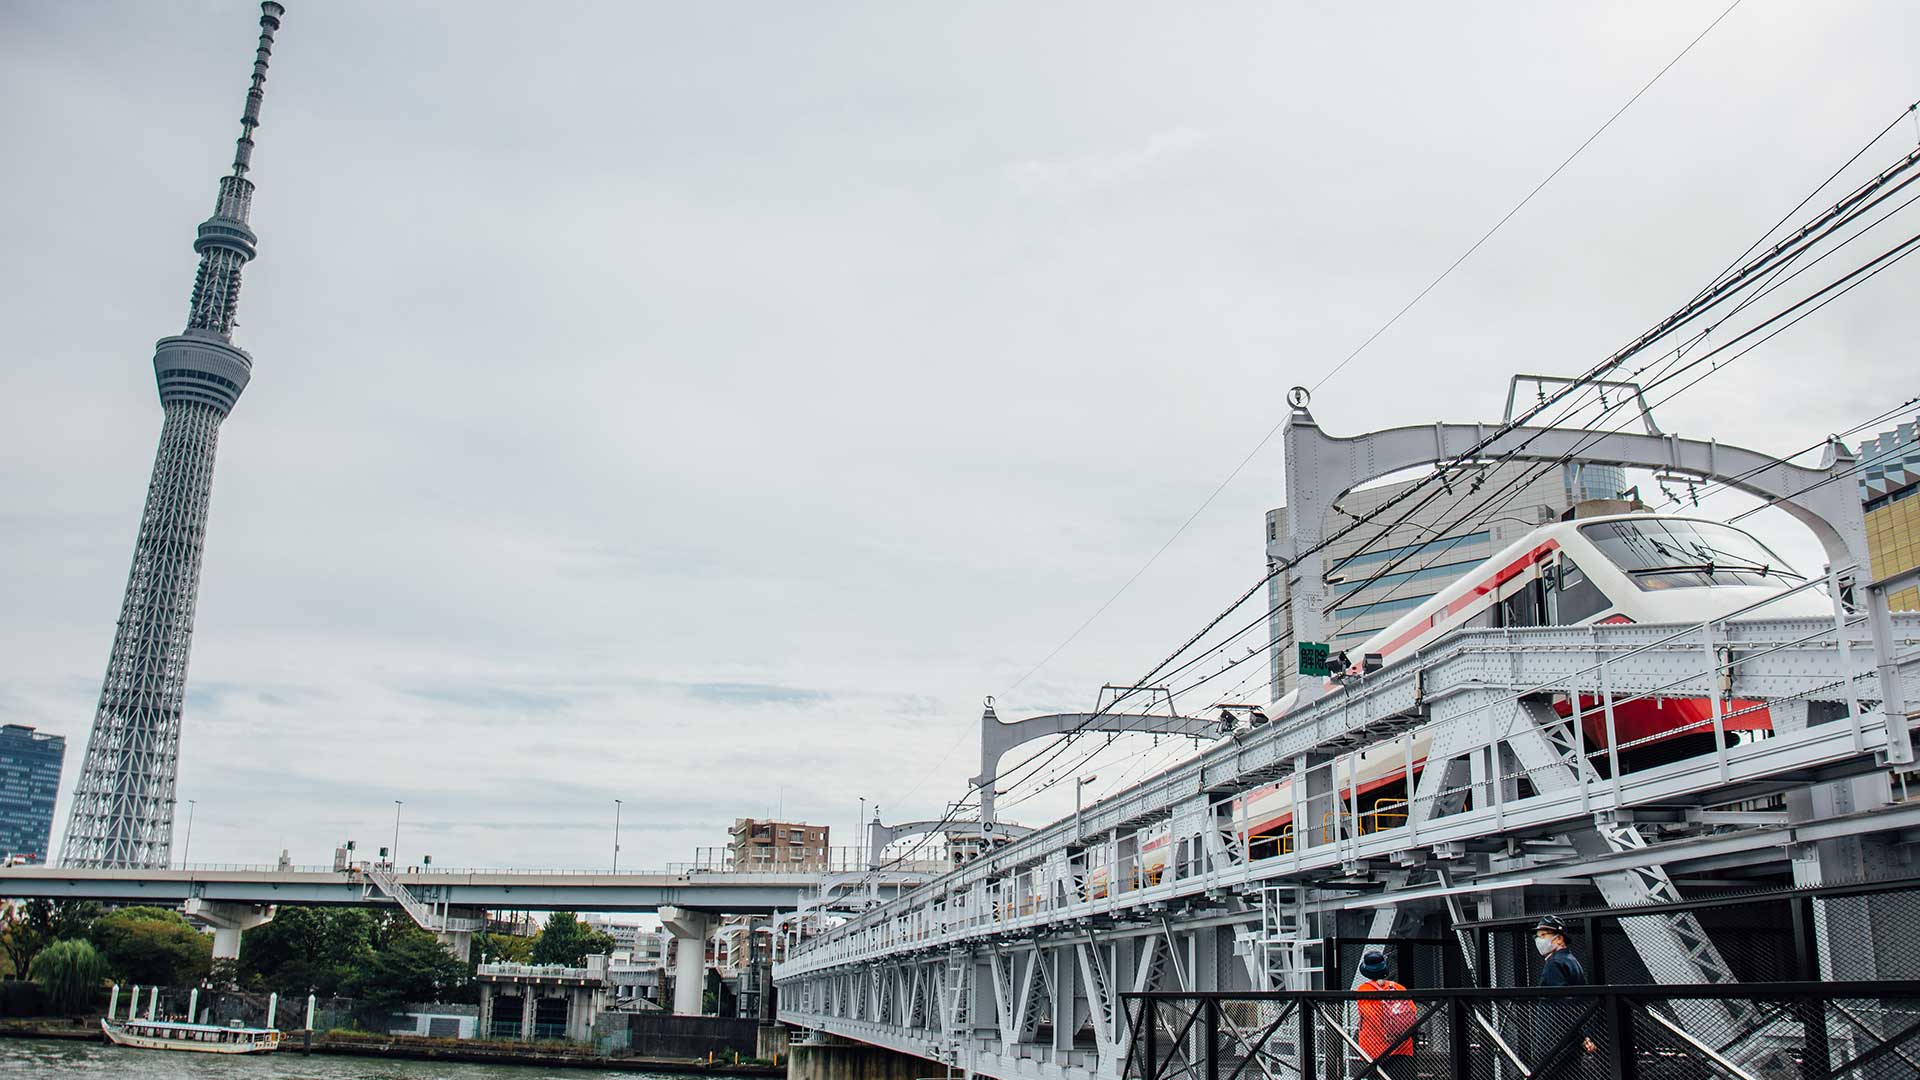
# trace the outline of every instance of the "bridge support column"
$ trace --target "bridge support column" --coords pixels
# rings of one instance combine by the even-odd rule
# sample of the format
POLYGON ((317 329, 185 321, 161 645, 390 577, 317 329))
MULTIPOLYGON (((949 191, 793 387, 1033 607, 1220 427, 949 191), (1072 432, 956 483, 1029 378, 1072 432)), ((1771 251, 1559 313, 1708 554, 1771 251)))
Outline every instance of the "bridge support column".
POLYGON ((936 1075, 940 1065, 927 1059, 876 1046, 848 1043, 815 1044, 810 1042, 789 1044, 788 1080, 907 1080, 936 1075))
POLYGON ((238 959, 242 932, 271 921, 274 911, 274 906, 228 902, 209 902, 197 897, 190 897, 183 905, 185 914, 212 927, 214 931, 212 953, 213 959, 238 959))
MULTIPOLYGON (((1913 961, 1875 946, 1878 928, 1902 922, 1898 897, 1869 895, 1822 898, 1813 902, 1817 971, 1803 973, 1804 979, 1872 981, 1911 977, 1913 961)), ((1864 835, 1807 842, 1793 851, 1794 884, 1807 887, 1898 877, 1904 872, 1905 854, 1897 843, 1883 837, 1864 835)), ((1789 819, 1797 823, 1818 821, 1882 808, 1894 802, 1890 774, 1880 773, 1820 784, 1786 796, 1789 819)))
MULTIPOLYGON (((436 933, 436 937, 444 949, 455 959, 465 963, 472 959, 472 943, 474 931, 465 929, 449 929, 436 933)), ((477 908, 450 908, 447 912, 448 918, 471 921, 455 924, 464 926, 474 924, 484 926, 485 910, 477 908)))
POLYGON ((1058 1056, 1074 1050, 1074 1037, 1089 1015, 1084 996, 1084 985, 1079 976, 1075 946, 1068 945, 1043 948, 1039 962, 1049 965, 1052 978, 1048 985, 1051 998, 1053 1041, 1052 1047, 1058 1056))
POLYGON ((706 969, 705 957, 707 940, 717 921, 713 913, 663 905, 658 912, 663 924, 674 937, 676 953, 673 1012, 677 1015, 702 1015, 706 969))

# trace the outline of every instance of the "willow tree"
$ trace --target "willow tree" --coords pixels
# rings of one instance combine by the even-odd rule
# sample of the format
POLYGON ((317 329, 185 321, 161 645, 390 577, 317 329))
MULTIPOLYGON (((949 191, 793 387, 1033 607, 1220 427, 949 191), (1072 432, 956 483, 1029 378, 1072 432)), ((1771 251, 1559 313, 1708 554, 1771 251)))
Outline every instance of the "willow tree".
POLYGON ((40 987, 47 1007, 60 1013, 78 1012, 95 1002, 107 971, 107 961, 89 942, 82 940, 61 940, 41 949, 31 962, 30 977, 40 987))

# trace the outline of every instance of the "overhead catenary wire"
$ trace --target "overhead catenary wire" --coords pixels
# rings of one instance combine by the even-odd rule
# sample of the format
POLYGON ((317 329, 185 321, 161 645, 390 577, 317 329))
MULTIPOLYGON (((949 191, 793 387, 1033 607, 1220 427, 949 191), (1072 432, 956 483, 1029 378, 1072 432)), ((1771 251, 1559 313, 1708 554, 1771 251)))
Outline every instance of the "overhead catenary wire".
MULTIPOLYGON (((1784 464, 1790 463, 1793 459, 1818 450, 1883 423, 1920 405, 1920 396, 1908 398, 1899 404, 1841 431, 1832 433, 1805 447, 1727 479, 1710 483, 1690 496, 1695 505, 1732 489, 1734 484, 1746 480, 1784 464)), ((1684 506, 1687 501, 1670 495, 1661 508, 1684 506)), ((1844 471, 1849 474, 1855 473, 1868 464, 1868 459, 1862 458, 1855 466, 1844 471)))
MULTIPOLYGON (((1691 346, 1759 299, 1792 280, 1905 207, 1905 203, 1782 280, 1780 274, 1800 256, 1888 200, 1920 177, 1910 176, 1894 185, 1894 180, 1911 169, 1920 158, 1920 149, 1900 160, 1789 237, 1776 244, 1767 254, 1731 277, 1724 271, 1716 277, 1716 284, 1702 290, 1688 306, 1698 315, 1744 289, 1758 276, 1771 274, 1774 279, 1742 301, 1732 312, 1696 335, 1668 357, 1670 366, 1691 346), (1704 299, 1714 302, 1702 306, 1704 299)), ((1406 561, 1405 555, 1369 577, 1329 607, 1334 609, 1406 561)), ((1838 176, 1843 166, 1799 203, 1795 210, 1805 206, 1838 176)), ((1850 165, 1890 130, 1885 128, 1847 161, 1850 165)), ((1359 550, 1346 556, 1350 560, 1384 538, 1385 531, 1369 539, 1359 550)), ((1724 346, 1695 359, 1679 371, 1686 371, 1724 350, 1724 346)), ((1778 231, 1778 223, 1746 250, 1749 254, 1765 242, 1766 237, 1778 231)), ((1540 405, 1533 410, 1535 414, 1553 401, 1543 394, 1540 405)), ((1609 361, 1615 368, 1628 357, 1617 354, 1609 361)), ((1566 396, 1574 388, 1570 385, 1555 395, 1555 399, 1566 396)), ((1433 500, 1428 498, 1417 505, 1409 515, 1433 500)), ((1636 376, 1645 371, 1645 367, 1635 370, 1636 376)), ((1522 449, 1530 439, 1520 443, 1522 449)))
MULTIPOLYGON (((1700 310, 1707 310, 1697 306, 1702 298, 1726 297, 1735 294, 1758 273, 1768 273, 1766 263, 1769 258, 1778 261, 1781 266, 1787 265, 1812 245, 1831 235, 1849 221, 1863 214, 1873 206, 1890 198, 1913 179, 1907 180, 1878 196, 1872 194, 1881 191, 1892 179, 1911 166, 1919 155, 1909 155, 1902 162, 1889 169, 1847 198, 1836 204, 1836 209, 1840 210, 1840 216, 1836 221, 1835 210, 1830 210, 1815 221, 1828 223, 1817 228, 1810 225, 1802 228, 1792 237, 1774 247, 1768 257, 1746 268, 1742 273, 1731 278, 1723 278, 1718 287, 1702 290, 1693 306, 1700 310), (1873 200, 1869 202, 1861 201, 1869 197, 1873 200)), ((1913 250, 1913 244, 1920 241, 1920 235, 1910 240, 1897 245, 1798 302, 1730 340, 1676 369, 1665 373, 1645 389, 1654 388, 1694 368, 1766 329, 1782 319, 1787 319, 1786 325, 1773 330, 1757 342, 1735 355, 1735 359, 1775 336, 1826 304, 1849 291, 1859 283, 1877 274, 1881 270, 1902 258, 1913 250), (1810 309, 1801 313, 1800 309, 1811 303, 1815 305, 1810 309)), ((1330 606, 1337 608, 1340 602, 1350 598, 1368 585, 1364 583, 1330 606)), ((1562 463, 1574 455, 1570 454, 1561 455, 1558 459, 1544 463, 1546 468, 1562 463)), ((1474 514, 1501 495, 1497 492, 1475 508, 1474 514)), ((1531 411, 1536 415, 1539 411, 1551 402, 1543 396, 1542 404, 1531 411)), ((1697 380, 1671 395, 1668 400, 1699 382, 1697 380)), ((1218 676, 1217 673, 1202 680, 1201 685, 1218 676)), ((1669 324, 1677 328, 1682 323, 1669 320, 1669 324)), ((1612 408, 1617 408, 1626 402, 1622 400, 1616 403, 1612 408)), ((1523 479, 1530 481, 1524 472, 1516 481, 1523 479)), ((1567 397, 1567 391, 1563 391, 1558 397, 1567 397)), ((1246 658, 1229 665, 1236 666, 1246 658)), ((1356 520, 1355 525, 1360 524, 1364 519, 1356 520)), ((1623 357, 1617 357, 1614 362, 1618 363, 1623 357)), ((1603 414, 1611 408, 1602 410, 1603 414)), ((1590 375, 1587 381, 1593 381, 1590 375)))
MULTIPOLYGON (((1882 255, 1797 304, 1781 312, 1715 350, 1649 384, 1646 389, 1653 389, 1682 374, 1714 355, 1742 342, 1755 333, 1773 327, 1765 336, 1729 358, 1725 363, 1730 363, 1761 345, 1913 252, 1920 244, 1920 234, 1916 234, 1882 255), (1821 298, 1819 303, 1804 312, 1798 309, 1816 298, 1821 298), (1831 296, 1827 294, 1844 283, 1845 287, 1831 296), (1784 324, 1776 327, 1772 324, 1784 319, 1784 324)), ((1542 468, 1558 467, 1592 445, 1607 433, 1602 432, 1556 459, 1541 463, 1542 468)), ((1721 368, 1713 368, 1674 391, 1656 404, 1662 404, 1697 385, 1721 368)), ((1333 610, 1369 585, 1363 583, 1330 606, 1333 610)), ((1738 520, 1782 500, 1776 498, 1732 520, 1738 520)), ((1831 475, 1803 490, 1810 490, 1839 478, 1831 475)), ((1532 476, 1524 474, 1509 483, 1531 483, 1532 476)), ((1858 470, 1859 466, 1844 471, 1848 474, 1858 470)), ((1489 500, 1500 496, 1498 491, 1489 500)), ((1467 516, 1479 511, 1478 507, 1467 516)))
MULTIPOLYGON (((1920 151, 1916 151, 1866 184, 1790 236, 1778 242, 1766 253, 1729 274, 1724 274, 1681 309, 1629 344, 1549 396, 1544 394, 1538 404, 1508 421, 1464 451, 1380 506, 1319 541, 1306 552, 1296 553, 1295 559, 1318 551, 1370 522, 1377 516, 1408 498, 1421 488, 1438 480, 1442 482, 1450 471, 1478 460, 1489 446, 1579 390, 1592 385, 1646 348, 1748 288, 1760 276, 1771 273, 1833 233, 1828 227, 1838 228, 1850 219, 1847 215, 1867 202, 1920 159, 1920 151)), ((1151 685, 1170 664, 1213 630, 1264 585, 1290 564, 1277 561, 1269 571, 1197 632, 1155 666, 1135 687, 1151 685)), ((1102 705, 1081 724, 1056 743, 1051 754, 1035 754, 1027 760, 1039 762, 1035 769, 1042 767, 1072 742, 1073 738, 1101 716, 1111 711, 1138 689, 1124 691, 1102 705)), ((1401 515, 1401 521, 1438 496, 1436 491, 1401 515)), ((1682 371, 1688 370, 1722 350, 1716 349, 1688 364, 1682 371)), ((1231 662, 1216 677, 1247 659, 1231 662)), ((976 789, 955 806, 962 806, 976 794, 976 789)), ((1737 344, 1747 334, 1728 344, 1737 344)), ((1852 289, 1849 284, 1841 294, 1852 289)), ((1814 310, 1828 302, 1823 300, 1814 310)), ((1875 268, 1867 276, 1879 272, 1875 268)))
MULTIPOLYGON (((1920 234, 1916 234, 1847 274, 1712 351, 1662 376, 1643 389, 1654 389, 1763 330, 1769 330, 1765 335, 1725 361, 1730 363, 1770 340, 1833 301, 1914 252, 1920 245, 1920 234), (1799 310, 1816 299, 1820 301, 1806 310, 1799 310), (1783 326, 1772 325, 1785 319, 1783 326)), ((1585 442, 1556 459, 1541 463, 1544 468, 1558 467, 1604 437, 1607 432, 1599 432, 1585 442)), ((1710 369, 1654 404, 1664 404, 1724 368, 1710 369)), ((1802 490, 1812 490, 1858 471, 1862 466, 1857 465, 1839 474, 1830 476, 1802 490)), ((1777 497, 1731 520, 1738 521, 1782 500, 1777 497)), ((1369 585, 1364 583, 1329 606, 1334 609, 1369 585)), ((1775 462, 1750 471, 1750 476, 1773 466, 1775 462)), ((1531 477, 1524 475, 1509 483, 1531 482, 1531 477)))
MULTIPOLYGON (((1743 355, 1759 345, 1764 343, 1783 331, 1837 298, 1912 252, 1916 245, 1920 245, 1920 233, 1898 244, 1806 297, 1787 308, 1769 317, 1754 327, 1745 331, 1719 346, 1695 358, 1675 370, 1669 372, 1643 389, 1653 389, 1669 380, 1694 368, 1721 353, 1738 345, 1783 319, 1787 320, 1786 324, 1775 329, 1765 335, 1762 339, 1735 356, 1743 355), (1805 311, 1800 310, 1810 304, 1815 306, 1805 311)), ((1172 659, 1180 655, 1196 641, 1224 620, 1225 616, 1245 602, 1258 587, 1258 582, 1255 587, 1244 593, 1228 610, 1211 622, 1200 633, 1195 635, 1154 669, 1143 682, 1158 678, 1161 672, 1172 659)), ((1738 283, 1744 280, 1750 280, 1754 274, 1767 272, 1765 268, 1757 264, 1749 267, 1743 277, 1730 280, 1720 288, 1711 291, 1721 299, 1737 294, 1744 285, 1738 283)), ((1540 405, 1529 411, 1527 418, 1538 414, 1544 407, 1568 396, 1574 387, 1570 386, 1551 398, 1544 399, 1540 405)), ((1776 247, 1771 254, 1775 257, 1796 257, 1802 249, 1792 245, 1783 244, 1776 247)), ((1399 501, 1397 497, 1347 526, 1344 531, 1349 531, 1365 523, 1382 509, 1399 501)), ((1541 432, 1536 432, 1514 449, 1498 460, 1506 460, 1533 439, 1541 432)), ((1574 455, 1570 452, 1544 463, 1547 468, 1566 461, 1574 455)), ((1051 758, 1064 750, 1074 732, 1069 732, 1068 738, 1056 744, 1051 758)), ((1363 584, 1329 606, 1336 607, 1343 601, 1365 586, 1363 584)), ((1696 384, 1701 380, 1696 380, 1670 394, 1668 400, 1696 384)), ((1482 507, 1501 495, 1499 490, 1482 502, 1482 507)), ((1500 436, 1497 434, 1481 441, 1480 446, 1484 447, 1500 436)), ((1503 430, 1511 430, 1517 427, 1516 422, 1510 421, 1502 426, 1503 430)), ((1819 234, 1803 229, 1798 235, 1804 238, 1819 234)), ((1920 154, 1909 156, 1907 162, 1909 166, 1916 160, 1920 160, 1920 154)), ((1668 324, 1675 329, 1685 324, 1668 319, 1668 324)), ((1415 507, 1422 506, 1440 493, 1435 492, 1415 507)), ((1590 384, 1598 377, 1590 373, 1583 381, 1590 384)), ((1202 685, 1221 674, 1217 673, 1200 681, 1198 685, 1202 685)), ((1178 669, 1174 669, 1176 674, 1193 665, 1191 661, 1178 669)), ((1322 541, 1319 547, 1324 547, 1340 534, 1322 541)), ((1625 401, 1620 401, 1609 407, 1608 411, 1621 407, 1625 401)), ((1415 484, 1430 482, 1436 474, 1432 474, 1415 484)), ((1228 664, 1229 669, 1244 662, 1246 658, 1228 664)), ((1881 179, 1886 179, 1898 174, 1890 170, 1881 179)), ((1642 340, 1649 344, 1659 338, 1647 338, 1644 334, 1642 340)), ((1271 570, 1261 583, 1275 575, 1271 570)), ((1711 370, 1699 378, 1703 379, 1714 372, 1711 370)), ((1258 622, 1242 629, 1239 633, 1243 633, 1258 622)), ((1053 783, 1050 782, 1037 790, 1044 790, 1053 783)), ((1020 800, 1015 800, 1007 805, 1017 805, 1020 800)), ((1595 440, 1604 436, 1604 432, 1595 436, 1595 440)), ((1828 220, 1832 219, 1829 215, 1822 215, 1828 220)), ((1464 459, 1455 459, 1455 465, 1464 459)), ((1029 799, 1036 791, 1025 796, 1029 799)), ((1856 201, 1846 205, 1859 205, 1856 201)), ((1591 445, 1593 440, 1584 445, 1591 445)), ((1539 431, 1551 430, 1543 428, 1539 431)), ((1402 497, 1407 493, 1403 492, 1402 497)))
MULTIPOLYGON (((1460 267, 1565 170, 1744 1, 1734 0, 1726 7, 1570 153, 1440 273, 1315 382, 1310 389, 1317 391, 1372 345, 1460 267)), ((1019 687, 1065 649, 1144 575, 1271 441, 1283 425, 1275 424, 1234 466, 1152 555, 1078 626, 1036 664, 1007 687, 1008 692, 1019 687)))
MULTIPOLYGON (((1771 281, 1761 290, 1748 299, 1743 301, 1733 314, 1699 332, 1695 337, 1675 349, 1668 354, 1666 365, 1660 373, 1660 376, 1664 376, 1674 363, 1678 363, 1688 348, 1702 340, 1720 325, 1762 298, 1766 297, 1811 270, 1825 259, 1865 236, 1869 232, 1914 202, 1920 200, 1920 194, 1908 199, 1873 222, 1810 262, 1802 266, 1789 275, 1781 276, 1788 264, 1783 264, 1781 270, 1775 272, 1775 280, 1771 281)), ((1536 469, 1515 480, 1512 485, 1522 489, 1550 469, 1564 464, 1572 458, 1572 453, 1553 461, 1544 462, 1536 469)), ((1384 579, 1397 569, 1398 565, 1402 565, 1405 561, 1405 556, 1390 566, 1383 567, 1366 581, 1334 605, 1336 608, 1348 598, 1384 579)), ((1433 554, 1420 567, 1421 571, 1432 566, 1436 560, 1455 547, 1466 537, 1464 533, 1455 537, 1453 542, 1440 551, 1433 554)), ((1370 599, 1367 605, 1362 605, 1363 609, 1369 605, 1389 600, 1394 597, 1402 586, 1411 580, 1410 576, 1389 589, 1387 593, 1370 599)), ((1364 615, 1364 609, 1339 625, 1329 639, 1337 637, 1356 621, 1364 615)), ((1861 208, 1851 216, 1855 219, 1863 215, 1875 205, 1892 197, 1898 189, 1893 192, 1889 192, 1873 204, 1861 208)), ((1499 513, 1511 500, 1512 495, 1508 499, 1502 501, 1501 505, 1495 507, 1488 517, 1480 520, 1479 524, 1483 524, 1497 517, 1499 513)), ((1743 475, 1740 479, 1744 479, 1777 465, 1781 459, 1777 459, 1776 461, 1756 468, 1743 475)), ((1804 206, 1813 196, 1818 194, 1818 189, 1800 202, 1799 206, 1804 206)), ((1601 416, 1596 418, 1595 423, 1604 418, 1605 414, 1612 409, 1603 408, 1601 416)), ((1862 151, 1856 153, 1850 161, 1856 161, 1866 148, 1863 147, 1862 151)), ((1891 124, 1888 129, 1884 129, 1880 134, 1875 137, 1875 141, 1884 136, 1886 130, 1891 130, 1891 124)), ((1635 376, 1643 373, 1646 369, 1636 369, 1635 376)), ((1835 177, 1830 176, 1827 181, 1823 181, 1823 187, 1835 177)), ((1799 451, 1790 456, 1795 456, 1806 451, 1799 451)), ((1755 246, 1764 241, 1764 236, 1761 241, 1756 241, 1755 246)), ((1812 448, 1816 448, 1824 443, 1818 443, 1812 448)), ((1417 552, 1409 551, 1408 556, 1417 552)), ((1700 359, 1711 359, 1711 357, 1704 357, 1700 359)), ((1625 404, 1623 399, 1619 404, 1625 404)), ((1454 505, 1458 506, 1458 499, 1454 505)), ((1473 517, 1470 513, 1467 517, 1473 517)), ((1563 417, 1568 414, 1562 413, 1563 417)), ((1725 485, 1720 485, 1724 489, 1725 485)), ((1513 493, 1517 495, 1517 491, 1513 493)))

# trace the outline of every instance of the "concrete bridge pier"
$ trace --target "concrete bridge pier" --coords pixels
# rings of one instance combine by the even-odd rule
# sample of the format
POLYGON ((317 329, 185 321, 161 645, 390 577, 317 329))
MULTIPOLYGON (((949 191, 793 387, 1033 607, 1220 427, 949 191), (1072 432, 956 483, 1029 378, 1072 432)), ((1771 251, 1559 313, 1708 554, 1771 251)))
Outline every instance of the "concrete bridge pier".
POLYGON ((944 1064, 882 1047, 835 1039, 827 1042, 789 1043, 788 1080, 909 1080, 940 1075, 947 1069, 944 1064))
POLYGON ((717 917, 711 912, 691 910, 675 906, 662 906, 658 912, 664 926, 674 937, 676 954, 674 976, 674 993, 673 1012, 677 1015, 702 1015, 706 975, 706 941, 717 923, 717 917))
POLYGON ((182 904, 185 914, 212 927, 214 931, 212 953, 214 959, 238 959, 242 932, 264 924, 273 918, 274 910, 272 905, 206 901, 198 897, 190 897, 182 904))
MULTIPOLYGON (((436 937, 443 949, 456 960, 468 963, 472 958, 473 929, 449 929, 437 932, 436 937)), ((461 907, 448 909, 446 913, 450 919, 461 920, 458 924, 463 926, 472 925, 485 926, 486 909, 461 907)))

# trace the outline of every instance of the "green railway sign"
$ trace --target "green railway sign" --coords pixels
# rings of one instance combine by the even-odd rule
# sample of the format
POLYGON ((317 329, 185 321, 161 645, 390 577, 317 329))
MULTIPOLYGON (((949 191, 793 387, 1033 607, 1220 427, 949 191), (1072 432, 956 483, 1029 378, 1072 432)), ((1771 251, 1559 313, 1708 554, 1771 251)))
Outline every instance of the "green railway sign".
POLYGON ((1303 676, 1325 677, 1331 674, 1328 664, 1329 654, 1329 647, 1326 643, 1312 642, 1299 642, 1297 648, 1299 673, 1303 676))

